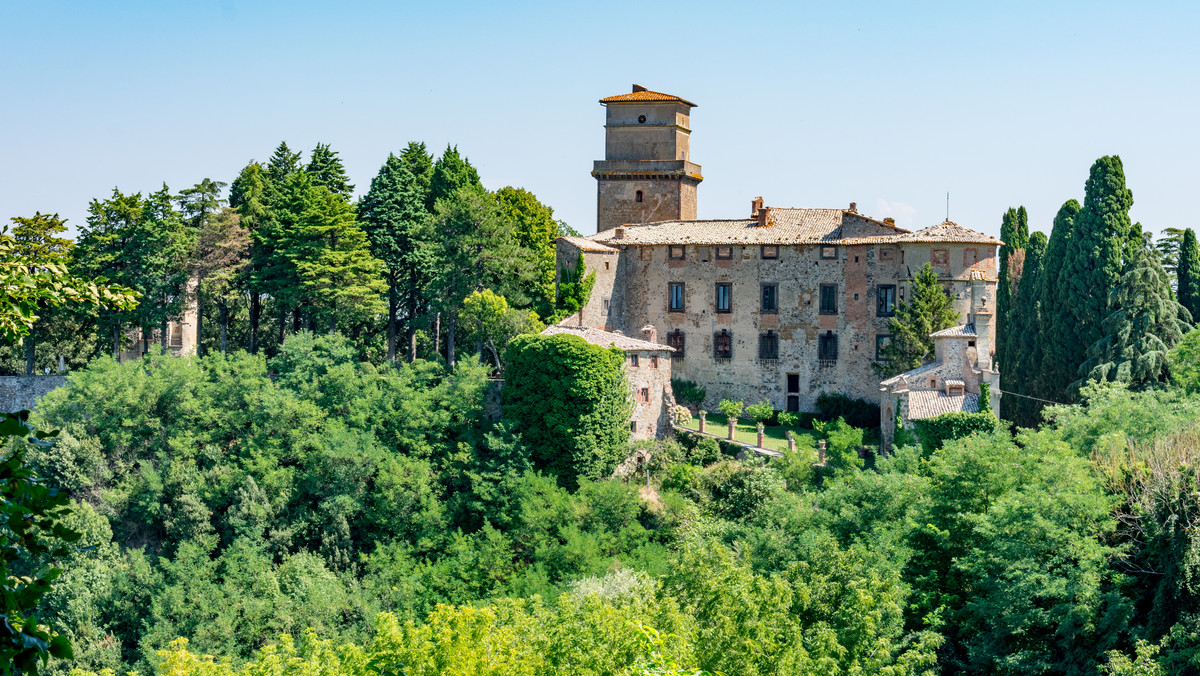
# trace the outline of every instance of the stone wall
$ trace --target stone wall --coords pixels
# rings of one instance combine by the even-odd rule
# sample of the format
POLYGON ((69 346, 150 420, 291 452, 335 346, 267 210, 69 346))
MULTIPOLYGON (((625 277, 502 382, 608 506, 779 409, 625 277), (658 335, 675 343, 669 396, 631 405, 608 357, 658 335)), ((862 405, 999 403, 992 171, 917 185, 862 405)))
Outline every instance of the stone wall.
POLYGON ((0 411, 7 412, 13 412, 34 408, 38 399, 47 393, 65 384, 67 376, 57 375, 48 375, 38 376, 0 376, 0 411))
POLYGON ((994 281, 994 247, 928 244, 838 246, 835 258, 823 258, 818 245, 780 245, 777 259, 763 259, 760 246, 733 246, 733 260, 715 260, 715 246, 686 245, 684 260, 668 260, 666 245, 618 245, 622 250, 610 296, 624 301, 612 304, 603 325, 629 333, 649 323, 657 329, 660 343, 669 344, 668 334, 679 329, 685 340, 684 356, 673 362, 674 375, 697 382, 709 392, 705 407, 712 410, 720 398, 739 399, 748 403, 765 399, 778 409, 786 409, 789 396, 797 396, 800 410, 812 410, 821 391, 835 392, 879 402, 879 378, 872 367, 878 338, 887 334, 888 317, 877 314, 877 289, 880 284, 896 284, 900 301, 908 296, 912 276, 937 248, 949 251, 939 269, 964 323, 970 314, 972 271, 981 271, 994 281), (714 334, 724 329, 732 335, 733 354, 730 360, 716 360, 713 354, 714 334), (779 359, 759 360, 759 336, 769 331, 779 336, 779 359), (724 314, 715 313, 716 282, 732 283, 732 312, 724 314), (821 284, 836 284, 837 314, 819 313, 821 284), (829 332, 838 337, 838 359, 819 360, 819 335, 829 332), (673 282, 684 283, 685 311, 668 311, 668 285, 673 282), (777 284, 777 314, 761 312, 761 284, 777 284), (976 249, 973 257, 964 250, 976 249))
POLYGON ((630 421, 637 424, 632 434, 632 439, 650 439, 663 437, 673 430, 672 411, 675 405, 671 384, 672 366, 669 351, 636 350, 627 352, 626 371, 636 408, 630 421), (632 360, 636 355, 637 361, 636 367, 632 360))

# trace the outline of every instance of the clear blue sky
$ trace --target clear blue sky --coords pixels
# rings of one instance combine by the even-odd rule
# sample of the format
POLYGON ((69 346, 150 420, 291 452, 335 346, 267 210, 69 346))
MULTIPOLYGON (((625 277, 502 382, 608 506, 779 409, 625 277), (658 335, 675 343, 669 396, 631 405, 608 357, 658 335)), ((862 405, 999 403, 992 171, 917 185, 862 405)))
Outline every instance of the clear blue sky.
POLYGON ((455 143, 479 169, 486 187, 517 185, 531 190, 581 233, 595 230, 595 184, 588 171, 603 152, 603 96, 627 92, 632 82, 694 100, 692 158, 703 165, 699 217, 745 216, 755 194, 774 206, 841 207, 855 200, 863 212, 918 228, 943 220, 948 190, 952 220, 997 235, 1003 210, 1024 203, 1035 228, 1047 230, 1056 208, 1069 197, 1081 198, 1090 163, 1102 154, 1120 154, 1135 201, 1133 216, 1149 229, 1197 225, 1195 192, 1200 183, 1200 46, 1200 2, 800 3, 526 2, 162 2, 0 0, 0 217, 55 211, 79 225, 91 199, 111 192, 186 187, 205 177, 228 181, 251 159, 265 160, 281 139, 304 151, 325 141, 341 154, 360 195, 388 154, 413 139, 438 150, 455 143))

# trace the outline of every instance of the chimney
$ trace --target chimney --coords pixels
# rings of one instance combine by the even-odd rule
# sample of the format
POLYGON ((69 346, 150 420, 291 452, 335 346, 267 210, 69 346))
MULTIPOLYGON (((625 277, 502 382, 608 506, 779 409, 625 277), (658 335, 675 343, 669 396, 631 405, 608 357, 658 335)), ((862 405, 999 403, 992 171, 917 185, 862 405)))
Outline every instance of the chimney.
POLYGON ((635 93, 640 92, 647 91, 647 88, 638 84, 632 84, 632 92, 635 93))
POLYGON ((892 226, 896 225, 895 224, 895 219, 891 217, 887 217, 883 219, 885 224, 892 226))
POLYGON ((856 202, 850 202, 849 207, 849 211, 853 213, 857 213, 857 207, 856 202))
POLYGON ((763 207, 758 210, 756 215, 759 227, 765 227, 769 225, 769 219, 770 207, 763 207))
POLYGON ((623 239, 625 234, 625 229, 622 227, 618 227, 614 229, 614 239, 623 239))
POLYGON ((642 339, 648 342, 657 344, 657 331, 655 326, 651 325, 646 325, 641 329, 642 339))
POLYGON ((751 213, 751 218, 756 218, 759 212, 763 207, 763 199, 760 195, 752 200, 751 213))

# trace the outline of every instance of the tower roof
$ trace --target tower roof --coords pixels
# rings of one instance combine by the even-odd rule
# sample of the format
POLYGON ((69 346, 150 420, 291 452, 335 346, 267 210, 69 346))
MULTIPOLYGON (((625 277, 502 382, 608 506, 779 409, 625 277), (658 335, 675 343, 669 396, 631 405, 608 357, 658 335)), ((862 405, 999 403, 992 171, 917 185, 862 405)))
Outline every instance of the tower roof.
POLYGON ((663 102, 679 102, 690 107, 698 107, 696 104, 681 97, 649 90, 641 85, 633 84, 631 93, 611 96, 600 99, 599 102, 604 104, 615 103, 663 102))

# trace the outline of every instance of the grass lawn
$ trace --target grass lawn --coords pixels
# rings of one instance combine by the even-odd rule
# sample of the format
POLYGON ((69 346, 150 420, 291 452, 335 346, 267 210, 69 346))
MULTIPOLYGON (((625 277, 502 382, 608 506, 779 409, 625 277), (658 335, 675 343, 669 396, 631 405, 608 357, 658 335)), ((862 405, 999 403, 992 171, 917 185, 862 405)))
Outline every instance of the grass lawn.
MULTIPOLYGON (((818 436, 813 430, 780 426, 766 426, 764 430, 764 447, 771 450, 783 451, 787 449, 786 431, 791 428, 795 434, 797 449, 815 449, 818 436)), ((726 439, 728 435, 727 418, 722 414, 709 412, 706 417, 705 431, 726 439)), ((757 427, 751 422, 739 419, 735 432, 735 440, 752 445, 757 445, 757 427)), ((686 429, 699 431, 699 417, 694 417, 692 421, 682 426, 686 429)))

